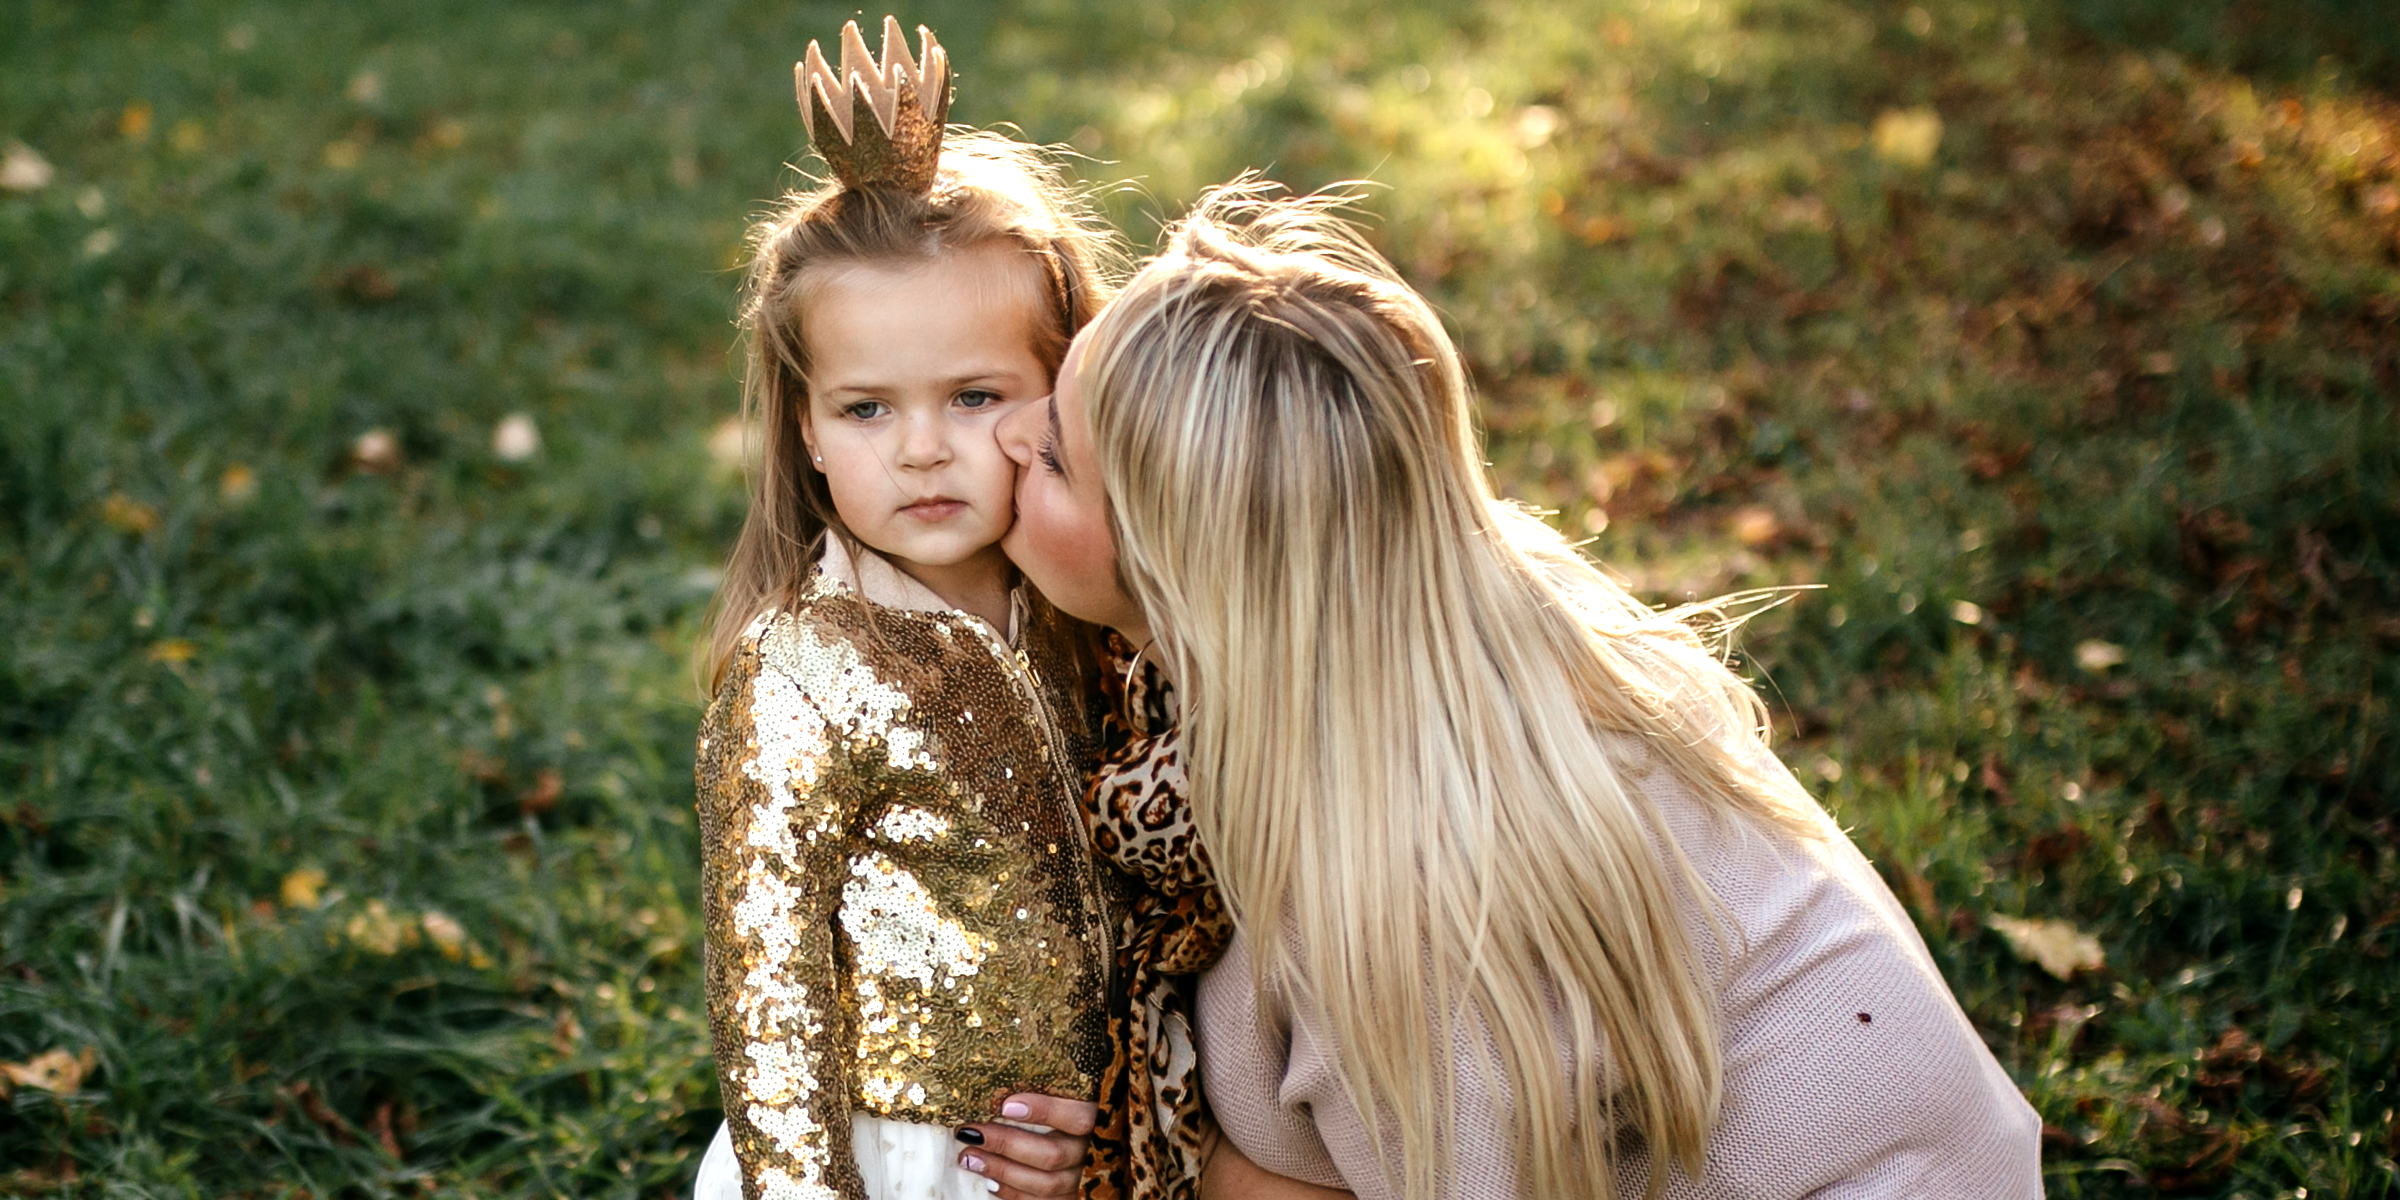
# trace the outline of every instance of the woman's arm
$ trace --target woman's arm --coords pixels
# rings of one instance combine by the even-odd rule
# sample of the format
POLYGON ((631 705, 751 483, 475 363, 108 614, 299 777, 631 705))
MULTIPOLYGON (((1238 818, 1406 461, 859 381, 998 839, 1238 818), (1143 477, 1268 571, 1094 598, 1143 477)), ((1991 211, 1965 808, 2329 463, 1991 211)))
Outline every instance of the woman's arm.
POLYGON ((1252 1162, 1220 1132, 1211 1140, 1200 1184, 1200 1200, 1349 1200, 1352 1193, 1311 1184, 1272 1173, 1252 1162))

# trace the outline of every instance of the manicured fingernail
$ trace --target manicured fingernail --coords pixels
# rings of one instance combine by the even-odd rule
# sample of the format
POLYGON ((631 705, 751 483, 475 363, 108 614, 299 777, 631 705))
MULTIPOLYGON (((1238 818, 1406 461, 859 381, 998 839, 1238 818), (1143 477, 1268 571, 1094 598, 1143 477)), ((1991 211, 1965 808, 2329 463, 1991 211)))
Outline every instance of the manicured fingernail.
POLYGON ((983 1160, 979 1156, 972 1154, 967 1154, 961 1156, 960 1165, 966 1170, 977 1173, 982 1173, 985 1165, 983 1160))
POLYGON ((1000 1184, 995 1180, 987 1179, 983 1181, 984 1190, 988 1193, 997 1193, 1000 1188, 1000 1184))
POLYGON ((1002 1116, 1011 1119, 1027 1119, 1030 1115, 1030 1108, 1022 1102, 1011 1101, 1003 1104, 1001 1111, 1002 1116))
POLYGON ((983 1132, 972 1127, 960 1127, 955 1131, 955 1136, 958 1141, 971 1145, 984 1145, 986 1140, 983 1132))

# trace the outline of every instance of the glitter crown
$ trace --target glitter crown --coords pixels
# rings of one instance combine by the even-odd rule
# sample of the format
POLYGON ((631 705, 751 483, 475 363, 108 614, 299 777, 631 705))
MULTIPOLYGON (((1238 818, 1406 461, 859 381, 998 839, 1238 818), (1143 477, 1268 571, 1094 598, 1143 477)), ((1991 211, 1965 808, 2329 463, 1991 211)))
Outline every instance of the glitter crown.
POLYGON ((881 58, 870 55, 856 21, 847 22, 842 30, 840 72, 829 68, 815 39, 809 43, 804 59, 795 65, 796 96, 812 143, 844 187, 887 186, 921 194, 929 191, 935 177, 951 92, 947 55, 928 28, 919 25, 919 55, 911 57, 898 21, 885 16, 881 58))

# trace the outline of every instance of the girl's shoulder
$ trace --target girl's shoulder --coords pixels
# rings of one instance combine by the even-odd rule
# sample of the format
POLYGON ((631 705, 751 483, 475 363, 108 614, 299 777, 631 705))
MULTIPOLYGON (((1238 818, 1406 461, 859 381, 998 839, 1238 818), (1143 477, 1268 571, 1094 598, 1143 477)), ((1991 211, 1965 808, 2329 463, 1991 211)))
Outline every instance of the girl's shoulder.
POLYGON ((870 606, 839 581, 813 573, 795 597, 767 607, 752 617, 734 643, 712 702, 731 692, 751 690, 761 676, 803 676, 820 673, 829 650, 840 646, 854 658, 860 643, 860 634, 871 626, 870 606))

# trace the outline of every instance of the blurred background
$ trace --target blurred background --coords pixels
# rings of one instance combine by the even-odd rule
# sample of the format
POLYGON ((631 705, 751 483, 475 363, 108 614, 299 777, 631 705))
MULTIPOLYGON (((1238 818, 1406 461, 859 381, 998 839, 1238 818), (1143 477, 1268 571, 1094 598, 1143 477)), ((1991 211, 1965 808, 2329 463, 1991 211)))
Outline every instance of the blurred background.
MULTIPOLYGON (((1891 880, 1977 1025, 2041 1112, 2052 1195, 2394 1196, 2400 927, 2393 699, 2400 691, 2400 27, 2385 0, 1492 0, 1215 0, 1185 5, 943 1, 902 10, 954 48, 958 118, 1068 145, 1137 242, 1205 186, 1252 165, 1301 188, 1365 177, 1378 241, 1440 306, 1474 363, 1497 477, 1659 603, 1759 585, 1822 585, 1750 627, 1743 664, 1774 705, 1778 747, 1891 880)), ((690 646, 742 509, 732 314, 744 225, 805 163, 789 64, 855 9, 710 0, 373 5, 13 0, 0 15, 0 1192, 29 1196, 678 1196, 718 1116, 698 979, 690 646)))

